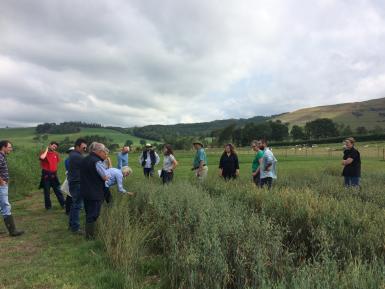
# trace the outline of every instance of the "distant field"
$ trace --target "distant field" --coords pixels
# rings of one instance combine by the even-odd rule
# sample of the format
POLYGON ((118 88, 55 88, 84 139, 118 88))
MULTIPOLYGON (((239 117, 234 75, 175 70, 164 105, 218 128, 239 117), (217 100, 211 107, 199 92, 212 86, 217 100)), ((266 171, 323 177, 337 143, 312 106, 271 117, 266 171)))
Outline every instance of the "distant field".
MULTIPOLYGON (((48 138, 47 142, 54 140, 56 141, 60 141, 67 137, 68 137, 72 140, 88 135, 98 135, 106 137, 112 139, 112 142, 117 144, 122 145, 129 139, 133 142, 135 146, 140 145, 140 139, 130 134, 124 134, 120 132, 110 129, 104 128, 82 128, 79 133, 67 134, 48 134, 48 138)), ((38 143, 33 140, 35 133, 35 128, 0 128, 0 139, 8 139, 12 141, 16 146, 33 147, 39 147, 43 145, 42 143, 38 143)), ((150 140, 146 140, 150 142, 150 140)))

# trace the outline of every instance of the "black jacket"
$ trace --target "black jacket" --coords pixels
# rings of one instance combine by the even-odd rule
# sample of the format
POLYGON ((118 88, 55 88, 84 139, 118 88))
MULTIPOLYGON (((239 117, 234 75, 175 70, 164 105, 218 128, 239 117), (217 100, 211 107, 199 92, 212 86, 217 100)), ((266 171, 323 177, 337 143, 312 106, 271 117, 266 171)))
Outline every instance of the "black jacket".
POLYGON ((92 153, 86 157, 81 161, 80 168, 80 191, 83 198, 87 200, 104 200, 104 192, 105 182, 98 173, 96 169, 96 163, 103 160, 95 154, 92 153))
POLYGON ((348 177, 360 177, 361 175, 361 164, 360 153, 353 147, 350 149, 346 149, 344 152, 343 160, 348 160, 346 159, 351 158, 354 160, 351 164, 344 166, 344 167, 342 175, 348 177))
POLYGON ((230 156, 227 155, 227 153, 223 153, 220 160, 219 168, 223 170, 222 172, 222 176, 226 178, 235 178, 236 176, 236 170, 239 169, 239 163, 238 158, 236 154, 230 154, 230 156))

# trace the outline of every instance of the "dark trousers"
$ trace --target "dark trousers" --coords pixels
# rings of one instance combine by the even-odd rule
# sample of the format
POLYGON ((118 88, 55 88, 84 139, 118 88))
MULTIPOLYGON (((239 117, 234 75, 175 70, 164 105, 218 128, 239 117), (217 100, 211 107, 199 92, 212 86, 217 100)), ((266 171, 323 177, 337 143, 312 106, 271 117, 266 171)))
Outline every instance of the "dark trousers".
POLYGON ((50 197, 50 188, 52 187, 55 194, 61 207, 64 208, 65 204, 65 201, 60 188, 60 184, 50 180, 51 179, 47 178, 43 180, 43 187, 44 197, 45 207, 46 209, 50 209, 52 206, 51 200, 50 197))
POLYGON ((69 215, 72 203, 72 197, 70 196, 66 196, 65 203, 65 212, 68 216, 69 215))
POLYGON ((101 208, 104 201, 105 200, 90 200, 84 199, 84 207, 86 215, 86 223, 91 223, 96 222, 100 214, 101 208))
POLYGON ((263 187, 266 185, 268 186, 268 189, 271 189, 272 185, 272 179, 273 181, 272 177, 268 177, 260 179, 260 186, 263 187))
POLYGON ((77 232, 80 228, 80 212, 83 207, 83 199, 80 192, 80 184, 78 183, 70 183, 69 188, 70 192, 72 196, 72 204, 70 212, 69 221, 69 225, 72 231, 77 232))
POLYGON ((104 197, 107 204, 111 202, 112 200, 112 195, 110 189, 108 187, 104 187, 104 197))
POLYGON ((154 168, 143 168, 144 176, 146 177, 150 177, 151 175, 151 178, 154 174, 154 168))
POLYGON ((261 185, 260 173, 259 173, 255 176, 253 176, 253 180, 256 185, 256 186, 260 187, 261 185))
POLYGON ((169 172, 162 170, 162 171, 161 175, 163 184, 165 184, 170 183, 173 179, 173 174, 174 176, 173 172, 169 172))
POLYGON ((360 177, 349 177, 345 176, 344 179, 344 183, 345 187, 359 187, 360 185, 360 177))

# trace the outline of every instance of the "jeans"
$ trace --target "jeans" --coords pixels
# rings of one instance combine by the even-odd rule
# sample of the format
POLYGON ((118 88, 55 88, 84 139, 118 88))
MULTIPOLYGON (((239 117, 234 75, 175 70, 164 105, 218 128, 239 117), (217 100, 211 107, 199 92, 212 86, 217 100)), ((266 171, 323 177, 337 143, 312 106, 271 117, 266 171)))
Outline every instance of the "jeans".
POLYGON ((272 177, 268 177, 260 179, 260 186, 263 188, 266 184, 268 187, 268 189, 271 189, 272 185, 272 179, 273 181, 272 177))
POLYGON ((44 200, 46 209, 50 209, 52 206, 51 200, 50 197, 50 188, 52 187, 56 196, 61 207, 64 208, 65 202, 64 198, 61 191, 60 184, 56 185, 56 184, 51 183, 50 179, 45 179, 43 182, 44 200))
POLYGON ((72 197, 67 195, 65 201, 65 212, 68 216, 69 215, 72 204, 72 197))
POLYGON ((96 222, 100 214, 102 203, 105 201, 103 200, 90 200, 84 199, 84 205, 86 216, 86 223, 91 223, 96 222))
POLYGON ((11 215, 11 206, 8 199, 8 185, 3 185, 5 186, 0 186, 0 212, 3 217, 11 215))
POLYGON ((163 184, 165 184, 170 183, 173 179, 173 172, 168 172, 164 170, 162 170, 161 175, 163 184))
POLYGON ((260 187, 261 185, 260 173, 256 174, 258 175, 251 177, 253 178, 253 182, 255 183, 257 187, 260 187))
POLYGON ((69 224, 71 231, 78 231, 80 228, 80 212, 83 207, 83 199, 80 192, 80 186, 79 182, 74 184, 70 184, 69 187, 70 193, 72 197, 72 203, 70 211, 69 220, 69 224))
POLYGON ((144 176, 146 177, 150 177, 151 175, 151 178, 154 174, 154 168, 143 168, 144 176))
POLYGON ((349 177, 345 176, 344 179, 344 183, 345 187, 353 187, 360 186, 360 177, 349 177))

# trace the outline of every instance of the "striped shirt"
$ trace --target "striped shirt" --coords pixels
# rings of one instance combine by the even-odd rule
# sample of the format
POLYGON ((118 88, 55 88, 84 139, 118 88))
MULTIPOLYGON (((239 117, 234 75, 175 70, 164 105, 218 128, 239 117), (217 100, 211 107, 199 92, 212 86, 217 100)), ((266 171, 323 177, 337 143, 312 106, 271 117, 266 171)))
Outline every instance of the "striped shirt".
POLYGON ((0 178, 4 181, 8 183, 9 177, 7 162, 5 155, 1 152, 0 153, 0 178))

